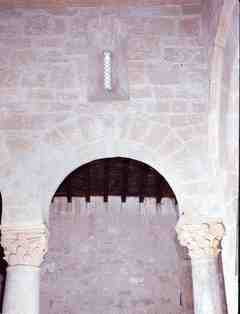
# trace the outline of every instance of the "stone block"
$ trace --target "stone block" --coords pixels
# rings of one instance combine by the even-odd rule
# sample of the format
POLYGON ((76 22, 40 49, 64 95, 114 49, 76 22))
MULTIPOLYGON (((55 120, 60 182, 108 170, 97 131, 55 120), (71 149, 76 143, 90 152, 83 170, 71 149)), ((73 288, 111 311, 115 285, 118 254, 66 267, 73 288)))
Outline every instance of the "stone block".
POLYGON ((156 100, 165 99, 170 99, 175 97, 175 91, 173 87, 164 85, 166 86, 154 86, 153 91, 156 100))
POLYGON ((207 97, 207 90, 205 86, 201 83, 195 82, 197 83, 194 82, 187 84, 182 84, 181 87, 177 86, 176 87, 176 96, 179 97, 187 99, 197 99, 200 101, 206 101, 207 97))
POLYGON ((128 137, 133 140, 141 141, 145 138, 149 128, 146 124, 146 121, 147 120, 138 118, 138 119, 135 120, 137 121, 133 121, 129 131, 128 137))
POLYGON ((147 34, 162 36, 166 37, 169 36, 174 36, 176 33, 176 23, 175 19, 165 18, 158 18, 156 19, 152 19, 146 22, 145 25, 144 29, 144 33, 147 34))
POLYGON ((183 15, 200 15, 202 10, 202 6, 198 4, 197 5, 193 4, 188 4, 190 5, 183 5, 182 8, 183 15))
POLYGON ((191 17, 183 19, 180 21, 179 30, 179 34, 182 36, 199 36, 200 34, 200 18, 198 17, 191 17))
POLYGON ((19 73, 18 73, 16 68, 11 67, 5 68, 7 67, 1 67, 0 70, 0 88, 7 88, 16 87, 18 84, 20 77, 19 73))
POLYGON ((168 114, 172 112, 172 102, 167 100, 160 99, 156 99, 150 103, 146 105, 146 110, 148 113, 155 114, 161 114, 166 113, 168 114))
POLYGON ((50 33, 51 23, 49 16, 43 15, 34 15, 36 16, 31 16, 26 18, 24 27, 24 31, 26 35, 46 35, 50 33))
POLYGON ((12 65, 23 68, 23 67, 31 65, 35 62, 36 62, 36 56, 35 52, 31 49, 21 49, 23 50, 18 50, 14 51, 12 57, 11 56, 11 61, 12 65))
POLYGON ((177 129, 177 133, 181 138, 184 141, 188 141, 194 138, 194 137, 198 136, 198 134, 195 130, 194 127, 190 126, 186 126, 186 127, 179 128, 177 129))
POLYGON ((128 40, 127 51, 127 55, 128 59, 133 60, 143 60, 145 55, 144 40, 144 36, 129 36, 128 40))
POLYGON ((41 89, 39 88, 35 88, 33 89, 27 89, 26 93, 25 94, 24 101, 30 103, 39 103, 40 101, 41 105, 43 102, 50 102, 52 103, 56 101, 56 99, 55 92, 52 90, 48 88, 44 89, 46 88, 41 89))
POLYGON ((73 88, 77 87, 77 83, 76 72, 71 64, 67 63, 69 64, 61 64, 52 66, 49 70, 50 80, 48 84, 51 87, 59 89, 66 88, 73 88))
POLYGON ((0 65, 3 65, 3 63, 6 67, 7 63, 8 65, 10 60, 9 49, 4 47, 0 47, 0 65))
POLYGON ((70 55, 79 54, 87 54, 88 43, 86 35, 83 33, 79 33, 79 38, 69 38, 66 43, 66 54, 70 55))
POLYGON ((158 61, 161 60, 162 56, 162 48, 161 41, 160 37, 155 35, 145 34, 144 36, 142 35, 136 35, 138 36, 133 35, 129 36, 128 41, 128 57, 131 61, 131 59, 136 60, 150 60, 155 57, 158 61))
POLYGON ((161 63, 163 64, 156 64, 148 65, 147 68, 147 74, 151 84, 158 85, 163 85, 180 84, 181 82, 181 77, 182 79, 180 67, 177 65, 173 65, 165 63, 161 63))
POLYGON ((168 135, 170 131, 170 129, 166 126, 161 126, 160 124, 154 123, 151 127, 145 141, 148 145, 154 148, 159 147, 168 135))
POLYGON ((15 50, 18 49, 22 49, 29 48, 31 47, 32 39, 24 37, 23 37, 21 33, 19 36, 15 37, 8 37, 6 38, 2 36, 1 35, 0 46, 10 48, 15 50))
POLYGON ((8 136, 6 139, 6 144, 9 151, 13 156, 25 154, 33 151, 34 147, 34 143, 32 138, 31 137, 15 136, 8 136))
POLYGON ((196 64, 203 64, 204 62, 204 56, 203 49, 191 48, 193 49, 181 48, 165 48, 164 51, 164 60, 175 63, 180 63, 187 64, 185 63, 196 64))
POLYGON ((12 19, 1 19, 0 17, 0 37, 6 38, 8 41, 8 37, 13 37, 21 35, 22 30, 21 19, 19 20, 12 19))
POLYGON ((144 62, 139 61, 139 62, 130 61, 129 63, 128 61, 128 75, 130 84, 144 84, 146 79, 145 74, 145 69, 144 62))
POLYGON ((170 119, 171 126, 174 127, 183 127, 187 126, 191 124, 189 115, 185 114, 186 115, 182 114, 173 114, 170 119))
POLYGON ((123 19, 122 18, 123 22, 127 25, 127 32, 130 34, 140 35, 144 34, 145 30, 145 26, 146 18, 142 17, 136 17, 128 16, 127 18, 123 19))
POLYGON ((25 35, 32 35, 36 36, 47 35, 60 35, 65 33, 66 28, 64 19, 62 18, 51 17, 47 15, 40 14, 36 15, 27 17, 26 18, 24 26, 24 31, 25 35))
POLYGON ((65 21, 63 18, 55 18, 53 21, 51 32, 51 34, 57 35, 61 35, 65 33, 66 32, 66 28, 65 21))
POLYGON ((37 53, 37 57, 36 58, 38 63, 51 64, 51 63, 55 64, 58 63, 62 64, 65 63, 69 63, 69 57, 65 55, 64 51, 55 49, 49 49, 47 50, 41 51, 37 53))
POLYGON ((70 26, 71 34, 75 35, 74 36, 74 37, 79 35, 77 34, 82 34, 86 32, 87 30, 87 26, 89 22, 89 17, 84 15, 82 16, 75 17, 70 20, 70 26))
POLYGON ((159 63, 162 59, 163 55, 163 48, 162 50, 163 44, 161 40, 161 36, 151 35, 145 35, 144 38, 143 42, 144 44, 144 53, 145 61, 150 61, 150 63, 152 59, 156 59, 159 63))
POLYGON ((32 40, 32 47, 37 48, 57 48, 64 46, 65 46, 65 39, 62 38, 62 36, 58 36, 56 37, 53 36, 49 37, 43 37, 45 38, 39 37, 34 37, 32 40))
POLYGON ((27 127, 26 120, 23 115, 11 112, 11 113, 0 112, 0 129, 3 130, 9 130, 14 129, 12 130, 21 129, 27 127))
POLYGON ((47 67, 33 67, 35 68, 29 67, 31 68, 27 68, 27 70, 22 73, 21 78, 21 85, 24 87, 29 88, 34 87, 38 88, 49 87, 49 73, 48 69, 45 68, 47 67))
POLYGON ((179 6, 173 5, 167 6, 161 5, 147 6, 147 5, 143 7, 131 6, 126 9, 125 8, 120 11, 120 15, 122 16, 140 17, 157 18, 161 16, 177 16, 181 14, 181 7, 179 6))
POLYGON ((52 125, 53 129, 58 123, 60 124, 64 122, 67 118, 67 117, 66 113, 57 112, 53 113, 37 113, 26 115, 27 114, 24 115, 27 123, 27 127, 30 129, 35 130, 47 130, 49 129, 49 125, 52 125))
POLYGON ((148 98, 152 98, 152 94, 150 86, 146 85, 135 85, 131 86, 130 84, 130 98, 133 99, 144 98, 142 99, 148 98))

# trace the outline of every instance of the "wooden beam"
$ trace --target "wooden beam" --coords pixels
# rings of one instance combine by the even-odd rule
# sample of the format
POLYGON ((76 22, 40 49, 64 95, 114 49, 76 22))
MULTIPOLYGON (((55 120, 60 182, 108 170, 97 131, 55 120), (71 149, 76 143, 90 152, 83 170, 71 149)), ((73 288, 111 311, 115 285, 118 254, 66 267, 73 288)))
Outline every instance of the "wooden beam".
POLYGON ((71 183, 71 174, 66 180, 65 184, 66 190, 66 194, 68 203, 71 203, 72 202, 72 198, 71 183))
POLYGON ((142 203, 144 202, 144 197, 145 189, 147 182, 147 178, 148 168, 147 170, 146 166, 142 165, 138 168, 139 170, 139 202, 142 203))
POLYGON ((109 188, 109 174, 110 170, 109 159, 104 159, 103 164, 104 169, 103 170, 104 175, 103 180, 104 181, 103 184, 103 190, 104 188, 103 194, 104 202, 108 202, 109 188))
POLYGON ((160 174, 156 173, 155 176, 155 187, 156 199, 156 203, 160 203, 162 198, 164 195, 165 184, 166 184, 164 179, 163 178, 160 174))
POLYGON ((123 159, 122 166, 122 183, 121 200, 122 202, 126 202, 127 195, 128 191, 128 184, 129 168, 130 160, 128 159, 123 159))
POLYGON ((85 172, 86 170, 86 194, 85 199, 86 197, 86 202, 90 203, 88 202, 90 202, 91 190, 90 174, 90 167, 89 165, 87 166, 85 172))

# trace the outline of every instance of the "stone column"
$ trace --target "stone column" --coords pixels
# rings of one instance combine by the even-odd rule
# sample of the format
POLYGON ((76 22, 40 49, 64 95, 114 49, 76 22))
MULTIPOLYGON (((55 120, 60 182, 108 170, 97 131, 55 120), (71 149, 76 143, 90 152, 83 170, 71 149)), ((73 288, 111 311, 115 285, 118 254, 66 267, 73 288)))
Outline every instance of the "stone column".
POLYGON ((1 227, 2 231, 2 240, 1 240, 5 255, 5 259, 8 263, 6 283, 4 293, 3 310, 3 314, 39 314, 39 297, 40 275, 40 265, 47 250, 47 228, 43 225, 38 226, 17 227, 9 226, 5 226, 1 227))
POLYGON ((198 222, 192 222, 181 217, 176 228, 177 233, 180 244, 187 247, 191 258, 193 287, 194 311, 195 314, 226 314, 223 286, 221 283, 221 270, 219 266, 218 256, 221 250, 220 247, 221 241, 225 231, 223 223, 219 220, 203 222, 198 218, 198 222))

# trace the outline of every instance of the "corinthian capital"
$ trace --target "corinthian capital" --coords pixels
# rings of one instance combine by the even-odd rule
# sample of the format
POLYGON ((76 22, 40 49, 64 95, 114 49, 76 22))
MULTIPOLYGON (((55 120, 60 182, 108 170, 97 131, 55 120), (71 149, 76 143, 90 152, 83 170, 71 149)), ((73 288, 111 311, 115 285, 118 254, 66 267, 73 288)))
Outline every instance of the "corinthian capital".
POLYGON ((199 220, 198 222, 180 218, 180 219, 176 227, 177 234, 180 244, 187 247, 189 251, 189 255, 192 257, 211 256, 217 256, 221 250, 221 241, 225 233, 225 228, 221 220, 213 220, 203 221, 199 220))
POLYGON ((46 252, 47 252, 48 236, 47 228, 43 225, 36 226, 1 226, 1 243, 4 249, 4 258, 10 266, 23 265, 35 266, 38 267, 41 263, 46 252))

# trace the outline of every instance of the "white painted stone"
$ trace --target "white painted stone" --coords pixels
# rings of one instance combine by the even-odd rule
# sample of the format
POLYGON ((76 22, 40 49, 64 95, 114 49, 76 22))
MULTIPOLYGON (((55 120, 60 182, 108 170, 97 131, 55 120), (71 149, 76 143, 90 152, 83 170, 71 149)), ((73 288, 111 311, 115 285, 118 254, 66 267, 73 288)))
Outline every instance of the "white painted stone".
POLYGON ((191 261, 192 265, 193 290, 194 296, 194 314, 225 314, 223 300, 222 296, 223 294, 222 287, 219 280, 218 258, 214 256, 205 256, 200 258, 198 257, 192 257, 191 261))
POLYGON ((8 267, 7 272, 7 276, 4 297, 3 310, 3 314, 39 314, 39 295, 40 273, 40 268, 38 267, 26 265, 17 265, 8 267))

